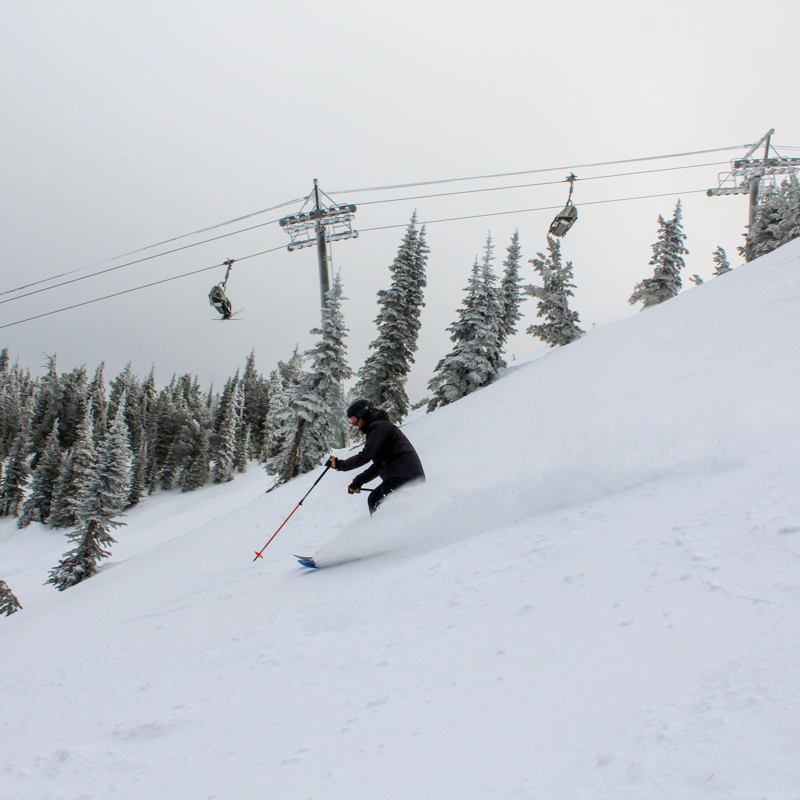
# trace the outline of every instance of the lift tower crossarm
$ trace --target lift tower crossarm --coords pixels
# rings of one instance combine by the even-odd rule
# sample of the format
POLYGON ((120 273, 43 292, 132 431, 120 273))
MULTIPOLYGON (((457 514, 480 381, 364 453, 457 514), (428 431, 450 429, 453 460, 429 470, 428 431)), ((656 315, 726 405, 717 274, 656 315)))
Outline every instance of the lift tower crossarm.
POLYGON ((775 131, 771 128, 758 142, 753 145, 743 158, 733 160, 730 172, 719 175, 719 186, 706 191, 708 196, 716 196, 746 194, 750 194, 749 215, 749 227, 753 226, 757 217, 758 197, 762 178, 767 177, 773 178, 777 175, 795 175, 800 167, 800 158, 783 158, 773 149, 776 157, 770 158, 769 153, 771 138, 775 131), (763 158, 751 158, 761 144, 765 145, 763 158))

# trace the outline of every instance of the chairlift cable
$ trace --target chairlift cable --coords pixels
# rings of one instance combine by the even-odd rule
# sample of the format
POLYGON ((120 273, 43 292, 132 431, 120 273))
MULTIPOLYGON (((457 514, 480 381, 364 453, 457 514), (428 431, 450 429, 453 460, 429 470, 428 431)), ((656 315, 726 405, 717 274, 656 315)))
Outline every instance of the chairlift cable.
MULTIPOLYGON (((0 329, 11 327, 31 321, 127 294, 212 270, 225 266, 225 262, 217 264, 121 291, 9 323, 0 325, 0 329)), ((513 214, 560 209, 561 205, 515 210, 420 221, 419 225, 425 225, 513 214)), ((699 193, 706 192, 705 188, 680 192, 671 192, 641 196, 582 202, 582 206, 613 203, 699 193)), ((236 263, 284 249, 285 245, 272 248, 235 259, 236 263)), ((408 222, 400 224, 389 225, 360 229, 361 233, 401 228, 407 228, 408 222)))
MULTIPOLYGON (((428 225, 432 224, 513 214, 557 210, 563 208, 562 204, 558 205, 534 208, 520 209, 505 211, 430 220, 419 220, 418 225, 428 225)), ((707 192, 706 188, 680 192, 678 191, 658 194, 593 201, 584 201, 579 205, 583 206, 640 200, 691 194, 707 192)), ((409 223, 407 223, 367 228, 359 228, 359 233, 399 228, 407 228, 409 223)))
POLYGON ((513 172, 427 181, 333 191, 330 194, 343 194, 406 188, 464 181, 481 180, 554 171, 585 169, 593 167, 674 158, 713 153, 732 150, 736 150, 752 146, 751 144, 740 145, 653 156, 633 158, 574 165, 570 165, 513 172))
MULTIPOLYGON (((0 292, 0 296, 11 294, 79 272, 86 269, 194 235, 216 229, 255 216, 309 199, 310 195, 305 198, 298 198, 189 233, 178 236, 73 270, 67 271, 14 288, 0 292)), ((74 280, 96 277, 105 273, 204 244, 271 224, 277 220, 271 221, 167 251, 93 273, 74 280)), ((500 174, 413 183, 369 189, 347 190, 339 193, 357 192, 430 185, 451 182, 475 180, 546 172, 565 168, 559 167, 500 174)), ((362 201, 359 205, 365 205, 440 197, 516 188, 525 188, 556 184, 562 181, 553 181, 507 187, 491 187, 454 192, 384 200, 362 201)), ((749 146, 741 145, 706 150, 603 162, 576 166, 574 169, 669 158, 724 151, 749 146)), ((728 162, 715 162, 704 165, 691 165, 652 170, 647 170, 604 176, 593 176, 581 180, 587 180, 648 174, 675 169, 683 169, 722 165, 728 162)), ((66 285, 75 281, 67 281, 6 300, 0 300, 0 304, 66 285)), ((322 192, 331 202, 335 202, 327 193, 322 192)), ((785 147, 784 149, 796 149, 800 148, 785 147)))
MULTIPOLYGON (((198 242, 176 248, 112 267, 35 290, 0 301, 0 305, 9 303, 37 294, 109 273, 123 268, 141 263, 198 246, 242 233, 254 230, 274 223, 278 220, 271 220, 268 222, 262 223, 242 229, 217 236, 198 242)), ((28 284, 31 286, 36 284, 28 284)))
MULTIPOLYGON (((32 282, 22 286, 0 292, 0 296, 16 292, 69 275, 126 257, 132 255, 188 237, 213 230, 228 225, 271 211, 273 211, 298 202, 304 198, 298 198, 278 204, 269 208, 243 215, 234 219, 223 222, 152 244, 148 246, 140 248, 78 268, 32 282)), ((190 247, 216 240, 213 238, 187 246, 190 247)), ((127 266, 149 259, 142 259, 120 266, 127 266)), ((92 277, 112 270, 104 270, 87 277, 92 277)), ((177 252, 177 250, 171 250, 161 255, 177 252)), ((252 228, 247 228, 240 232, 254 229, 252 228)), ((153 259, 159 255, 148 257, 153 259)), ((225 234, 225 236, 230 235, 234 234, 225 234)), ((5 302, 9 301, 0 301, 0 303, 5 302)), ((115 267, 111 269, 116 269, 119 267, 115 267)))
MULTIPOLYGON (((271 220, 241 229, 135 260, 129 262, 28 292, 0 301, 1 305, 78 282, 103 275, 114 271, 178 252, 273 224, 279 220, 271 220)), ((480 193, 516 189, 531 188, 561 184, 564 180, 558 180, 508 186, 481 188, 406 197, 366 201, 360 202, 361 206, 480 193)), ((578 180, 587 181, 651 174, 669 171, 725 165, 729 162, 710 162, 705 164, 698 164, 586 177, 578 180)), ((81 270, 74 270, 31 283, 16 289, 0 292, 0 296, 12 293, 71 274, 81 270)), ((230 224, 233 220, 228 223, 224 223, 204 229, 209 230, 230 224)), ((244 219, 264 212, 257 212, 238 218, 244 219)), ((334 204, 336 203, 326 193, 322 192, 334 204)), ((184 237, 174 237, 170 242, 184 237)), ((150 248, 143 248, 136 252, 140 252, 150 248)))
MULTIPOLYGON (((44 313, 10 323, 0 325, 0 329, 6 328, 95 303, 145 289, 219 268, 226 265, 226 261, 209 267, 202 268, 178 275, 156 281, 140 286, 124 290, 44 313)), ((283 249, 284 245, 269 249, 236 259, 234 261, 243 261, 283 249)))
MULTIPOLYGON (((517 184, 509 186, 490 187, 412 196, 408 197, 361 201, 359 207, 370 205, 434 198, 516 189, 531 188, 554 185, 560 185, 564 183, 564 179, 524 184, 517 184)), ((634 176, 694 168, 700 168, 726 165, 730 163, 726 161, 654 169, 585 177, 578 179, 580 182, 634 176)))

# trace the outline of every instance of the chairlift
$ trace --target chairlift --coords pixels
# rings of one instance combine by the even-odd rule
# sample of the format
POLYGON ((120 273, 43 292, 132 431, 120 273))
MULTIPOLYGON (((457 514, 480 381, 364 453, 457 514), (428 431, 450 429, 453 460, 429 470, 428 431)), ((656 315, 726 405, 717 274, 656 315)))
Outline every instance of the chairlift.
POLYGON ((209 293, 209 302, 221 315, 221 320, 230 320, 233 316, 232 307, 231 303, 226 294, 226 288, 231 269, 234 261, 231 258, 223 263, 227 268, 224 281, 212 287, 209 293))
POLYGON ((572 172, 566 179, 570 184, 569 196, 566 204, 564 208, 555 218, 551 224, 549 230, 550 234, 557 237, 564 237, 577 219, 578 215, 577 209, 573 204, 571 200, 574 186, 574 182, 577 178, 572 172))

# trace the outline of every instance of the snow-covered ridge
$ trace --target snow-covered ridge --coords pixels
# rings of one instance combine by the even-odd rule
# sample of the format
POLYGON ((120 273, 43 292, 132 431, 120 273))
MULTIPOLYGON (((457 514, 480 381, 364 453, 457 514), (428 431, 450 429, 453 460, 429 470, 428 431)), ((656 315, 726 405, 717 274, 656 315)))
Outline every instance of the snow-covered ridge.
POLYGON ((432 414, 416 412, 403 428, 420 453, 429 481, 390 499, 372 521, 361 498, 345 494, 349 476, 328 474, 257 563, 252 558, 317 478, 314 472, 264 495, 270 479, 256 469, 231 484, 156 496, 131 513, 101 574, 62 593, 41 585, 65 546, 64 534, 35 525, 19 532, 11 520, 0 523, 0 571, 26 608, 0 622, 1 798, 10 798, 458 798, 797 798, 799 716, 800 479, 800 365, 800 239, 736 270, 513 369, 498 382, 432 414), (296 565, 291 553, 315 553, 322 564, 361 559, 313 573, 296 565))

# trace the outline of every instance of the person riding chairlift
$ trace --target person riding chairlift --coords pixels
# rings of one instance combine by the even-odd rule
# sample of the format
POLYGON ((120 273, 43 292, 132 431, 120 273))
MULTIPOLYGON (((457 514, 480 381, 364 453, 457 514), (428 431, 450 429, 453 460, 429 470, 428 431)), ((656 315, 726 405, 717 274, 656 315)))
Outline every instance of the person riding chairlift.
POLYGON ((232 318, 232 306, 221 284, 218 284, 212 288, 209 294, 209 302, 222 316, 223 321, 232 318))

